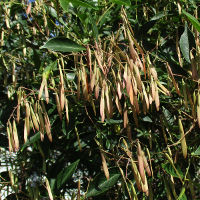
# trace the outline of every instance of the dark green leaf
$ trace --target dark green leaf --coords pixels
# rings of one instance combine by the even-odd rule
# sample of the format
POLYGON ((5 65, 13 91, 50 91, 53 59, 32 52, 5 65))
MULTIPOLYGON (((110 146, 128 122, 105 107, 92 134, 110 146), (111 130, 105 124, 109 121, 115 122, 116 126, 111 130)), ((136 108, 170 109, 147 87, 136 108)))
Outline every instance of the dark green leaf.
POLYGON ((180 48, 183 55, 186 60, 186 61, 190 63, 190 54, 189 43, 188 32, 188 28, 186 23, 185 25, 185 29, 182 35, 181 36, 179 44, 180 42, 180 48))
POLYGON ((117 4, 120 5, 131 6, 131 4, 130 0, 111 0, 109 1, 117 4))
MULTIPOLYGON (((167 164, 163 164, 161 165, 162 167, 166 172, 174 177, 180 178, 179 177, 170 163, 165 163, 167 164)), ((181 177, 182 179, 184 176, 180 168, 181 167, 176 167, 177 170, 181 177)))
POLYGON ((110 174, 110 178, 111 179, 107 180, 103 172, 97 175, 94 179, 92 183, 90 184, 87 195, 85 196, 88 197, 97 196, 105 192, 115 185, 121 175, 120 176, 120 172, 116 169, 111 169, 113 170, 109 170, 110 174))
POLYGON ((187 15, 187 17, 194 27, 196 29, 197 29, 198 32, 200 32, 200 24, 198 20, 193 16, 184 10, 182 10, 183 13, 186 17, 187 15))
POLYGON ((58 38, 53 38, 47 41, 41 48, 45 48, 49 49, 53 51, 66 52, 78 52, 86 49, 82 46, 69 39, 65 38, 56 37, 58 38))
POLYGON ((56 181, 57 179, 57 188, 60 189, 60 187, 64 185, 71 177, 75 171, 78 165, 80 160, 79 159, 67 167, 62 170, 57 176, 56 181))
POLYGON ((30 140, 29 138, 26 143, 22 146, 21 151, 22 151, 27 147, 36 142, 39 140, 40 140, 40 132, 37 133, 31 137, 30 136, 30 140))

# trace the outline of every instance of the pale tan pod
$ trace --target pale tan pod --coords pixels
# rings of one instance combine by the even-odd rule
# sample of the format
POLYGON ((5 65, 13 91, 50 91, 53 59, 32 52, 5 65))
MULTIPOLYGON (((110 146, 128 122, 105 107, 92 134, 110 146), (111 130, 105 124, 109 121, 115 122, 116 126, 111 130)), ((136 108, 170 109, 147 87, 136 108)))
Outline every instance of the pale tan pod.
POLYGON ((92 78, 92 68, 91 55, 91 51, 89 47, 89 45, 87 45, 87 52, 86 50, 87 56, 87 65, 90 70, 90 81, 92 78))
POLYGON ((17 130, 16 123, 14 119, 13 121, 13 135, 14 141, 15 151, 18 151, 19 147, 19 142, 17 130))
POLYGON ((137 152, 138 162, 139 174, 140 172, 141 179, 144 185, 145 183, 145 177, 144 164, 143 160, 141 147, 139 142, 137 142, 138 146, 137 147, 137 152))
POLYGON ((174 86, 178 95, 181 96, 180 89, 179 91, 178 83, 176 82, 173 74, 171 68, 167 62, 166 64, 169 74, 170 75, 174 86))
POLYGON ((39 126, 38 121, 36 115, 33 110, 31 104, 30 106, 30 110, 33 123, 36 130, 39 131, 39 126))
POLYGON ((150 175, 151 177, 151 172, 148 162, 144 153, 144 151, 142 151, 142 156, 144 164, 144 167, 149 177, 150 175))
POLYGON ((158 79, 157 73, 154 67, 150 67, 150 72, 153 77, 156 82, 158 79))
POLYGON ((68 102, 67 98, 65 98, 65 105, 66 117, 66 121, 68 125, 69 123, 69 115, 68 102))
POLYGON ((44 119, 42 113, 41 107, 39 105, 38 112, 40 124, 40 136, 42 142, 44 139, 45 124, 44 119))
POLYGON ((179 125, 180 137, 184 139, 181 140, 181 144, 183 156, 185 159, 187 156, 187 147, 186 140, 183 127, 182 122, 180 118, 180 116, 178 120, 179 125))
POLYGON ((166 95, 171 96, 171 95, 170 91, 166 88, 158 81, 156 82, 159 87, 166 95))
POLYGON ((155 100, 156 110, 159 111, 160 103, 158 91, 157 85, 155 82, 154 86, 155 84, 155 100))
POLYGON ((49 94, 47 84, 47 80, 45 79, 44 87, 45 93, 45 97, 47 105, 49 102, 49 94))
POLYGON ((122 115, 122 108, 121 104, 117 95, 115 95, 115 103, 120 114, 122 115))
POLYGON ((28 138, 27 124, 26 119, 25 117, 24 124, 24 143, 26 143, 28 138))
POLYGON ((142 83, 139 70, 137 65, 134 64, 133 67, 134 65, 135 78, 136 78, 137 86, 139 91, 142 92, 142 83))
POLYGON ((53 197, 51 189, 49 182, 47 178, 45 178, 46 187, 49 197, 50 200, 53 200, 53 197))
POLYGON ((149 196, 149 191, 147 179, 145 174, 144 173, 145 177, 145 183, 140 185, 142 185, 142 191, 147 195, 145 196, 149 196))
POLYGON ((51 128, 51 127, 48 115, 47 114, 47 113, 44 114, 45 126, 47 135, 50 142, 52 142, 51 128))
POLYGON ((101 121, 104 122, 105 118, 105 101, 104 88, 102 88, 101 94, 100 105, 100 109, 101 121))
POLYGON ((149 100, 147 95, 146 90, 143 83, 142 84, 143 93, 146 105, 147 110, 149 110, 149 100))
POLYGON ((136 80, 134 76, 132 76, 132 83, 134 94, 137 95, 137 84, 136 80))
POLYGON ((64 85, 61 85, 60 88, 60 105, 61 111, 63 111, 65 103, 65 98, 64 85))
POLYGON ((128 124, 128 111, 126 101, 124 104, 123 114, 124 128, 126 128, 128 124))
POLYGON ((42 81, 38 95, 38 97, 39 101, 41 97, 44 89, 45 84, 45 80, 46 80, 44 76, 43 77, 42 81))
POLYGON ((200 128, 200 93, 198 90, 197 97, 197 119, 198 125, 200 128))
POLYGON ((109 95, 109 89, 107 83, 105 83, 105 91, 106 103, 108 111, 109 116, 111 112, 110 98, 109 95))
POLYGON ((99 86, 98 82, 95 86, 95 98, 98 99, 99 95, 99 86))
POLYGON ((57 95, 57 91, 55 94, 57 109, 58 113, 61 121, 62 121, 62 112, 60 103, 58 93, 57 95))
POLYGON ((102 162, 103 169, 106 179, 109 180, 109 176, 110 177, 108 168, 106 160, 102 151, 100 151, 102 162))
POLYGON ((12 132, 11 134, 8 124, 7 127, 7 131, 9 146, 9 152, 13 152, 14 145, 13 147, 12 143, 12 137, 11 139, 12 135, 11 136, 12 132))
POLYGON ((151 86, 150 84, 151 91, 152 101, 156 100, 155 99, 155 92, 156 94, 155 89, 155 83, 152 77, 151 80, 151 86))
POLYGON ((1 35, 1 46, 4 46, 4 28, 2 28, 1 35))

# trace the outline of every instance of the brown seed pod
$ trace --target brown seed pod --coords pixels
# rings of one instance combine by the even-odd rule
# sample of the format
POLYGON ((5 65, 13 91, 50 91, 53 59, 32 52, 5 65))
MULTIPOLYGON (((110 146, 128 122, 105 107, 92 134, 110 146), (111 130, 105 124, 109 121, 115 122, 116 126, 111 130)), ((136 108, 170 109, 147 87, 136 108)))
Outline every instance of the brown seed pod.
POLYGON ((137 143, 137 150, 138 164, 139 171, 141 178, 141 179, 144 185, 145 183, 145 176, 144 165, 142 153, 141 147, 139 141, 137 143))
POLYGON ((144 153, 144 151, 142 151, 142 155, 144 166, 145 169, 149 177, 150 175, 151 177, 151 171, 148 163, 146 157, 144 153))
POLYGON ((109 174, 108 166, 107 165, 106 160, 102 151, 100 151, 102 162, 103 170, 107 180, 109 180, 110 175, 109 174))

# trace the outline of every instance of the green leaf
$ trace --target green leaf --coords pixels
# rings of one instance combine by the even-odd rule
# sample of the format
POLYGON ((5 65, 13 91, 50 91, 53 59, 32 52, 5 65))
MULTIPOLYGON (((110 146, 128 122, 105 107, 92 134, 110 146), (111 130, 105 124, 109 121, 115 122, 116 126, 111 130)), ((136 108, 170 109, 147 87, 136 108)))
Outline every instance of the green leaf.
POLYGON ((185 193, 185 187, 183 187, 181 191, 177 200, 187 200, 187 197, 185 193))
POLYGON ((67 13, 68 11, 68 7, 70 2, 71 3, 75 6, 81 6, 86 8, 90 8, 93 9, 98 10, 98 7, 95 6, 91 3, 85 2, 87 1, 79 0, 59 0, 61 6, 67 13))
POLYGON ((45 48, 49 49, 53 51, 66 52, 78 52, 86 49, 82 46, 69 39, 65 38, 57 37, 55 38, 53 38, 49 40, 41 47, 40 47, 41 49, 45 48))
POLYGON ((200 24, 198 20, 193 16, 184 10, 182 10, 182 13, 187 17, 194 27, 196 29, 197 29, 198 32, 200 32, 200 24))
POLYGON ((182 35, 181 36, 179 43, 180 43, 180 48, 183 55, 186 60, 186 61, 190 63, 190 54, 189 56, 190 52, 189 45, 188 30, 187 24, 185 24, 185 29, 182 35))
POLYGON ((131 6, 131 4, 130 0, 110 0, 110 2, 115 3, 119 5, 131 6))
MULTIPOLYGON (((166 172, 174 177, 180 178, 179 177, 174 169, 170 163, 167 163, 163 164, 163 162, 161 166, 162 166, 162 167, 166 172)), ((183 173, 180 168, 181 167, 176 167, 177 170, 181 177, 182 179, 184 177, 183 173)))
POLYGON ((59 2, 61 6, 65 12, 68 12, 69 2, 71 1, 65 0, 59 0, 59 2))
POLYGON ((168 15, 168 13, 164 12, 160 12, 158 13, 149 20, 152 21, 160 19, 168 15))
POLYGON ((119 170, 115 168, 109 171, 110 175, 110 176, 109 180, 107 180, 103 172, 97 175, 94 179, 92 183, 90 184, 87 195, 86 194, 87 199, 88 197, 97 196, 105 192, 114 186, 118 180, 120 176, 121 176, 119 170))
POLYGON ((64 185, 71 177, 75 171, 78 165, 80 160, 79 159, 67 167, 62 170, 57 176, 56 181, 57 179, 57 188, 60 189, 60 187, 64 185))
POLYGON ((43 76, 47 79, 48 79, 50 73, 55 69, 56 69, 57 65, 57 61, 53 62, 45 68, 43 72, 43 76))
POLYGON ((195 156, 199 156, 200 154, 200 145, 196 150, 197 151, 190 153, 195 156))
POLYGON ((37 133, 31 137, 30 136, 30 140, 29 138, 26 143, 22 146, 21 151, 22 152, 25 148, 38 141, 39 139, 40 141, 40 132, 37 133))

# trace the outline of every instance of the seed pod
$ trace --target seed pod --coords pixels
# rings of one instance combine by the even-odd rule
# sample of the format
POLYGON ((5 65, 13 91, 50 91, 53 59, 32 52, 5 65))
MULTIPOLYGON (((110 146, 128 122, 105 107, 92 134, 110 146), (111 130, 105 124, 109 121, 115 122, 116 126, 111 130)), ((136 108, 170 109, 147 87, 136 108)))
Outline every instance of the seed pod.
POLYGON ((68 106, 68 101, 66 97, 65 99, 65 105, 66 115, 66 119, 68 125, 69 123, 69 119, 68 106))
POLYGON ((142 153, 141 147, 139 141, 137 143, 137 150, 138 164, 139 171, 143 184, 145 184, 145 176, 144 165, 142 153))
POLYGON ((19 147, 18 133, 17 132, 16 123, 14 119, 13 121, 13 133, 14 143, 15 151, 18 151, 19 147))
POLYGON ((200 127, 200 93, 198 90, 197 97, 197 119, 199 127, 200 127))
POLYGON ((123 114, 124 128, 126 128, 128 124, 128 111, 126 101, 124 104, 123 114))
POLYGON ((44 119, 42 113, 41 107, 39 105, 38 112, 40 124, 40 136, 42 142, 44 140, 44 136, 45 124, 44 119))
POLYGON ((107 165, 106 160, 102 151, 100 151, 101 156, 102 160, 102 162, 103 170, 107 180, 109 180, 109 171, 107 165))
POLYGON ((45 78, 44 90, 45 88, 45 96, 46 102, 48 105, 49 101, 49 94, 47 84, 47 80, 45 78))
POLYGON ((9 152, 13 152, 13 147, 14 149, 13 143, 12 139, 13 141, 12 136, 12 132, 11 134, 8 124, 7 127, 7 131, 9 146, 9 152))
POLYGON ((55 95, 57 108, 58 113, 61 121, 62 121, 62 113, 60 104, 59 97, 56 91, 55 95))
POLYGON ((50 123, 49 118, 46 112, 45 112, 44 116, 45 124, 46 131, 49 141, 52 142, 51 128, 51 127, 50 123))
POLYGON ((148 175, 151 176, 151 173, 150 168, 145 155, 144 152, 145 151, 142 151, 142 155, 144 166, 145 169, 148 175))
POLYGON ((43 78, 40 88, 38 95, 38 97, 39 101, 41 97, 44 89, 45 84, 45 80, 46 80, 44 76, 43 77, 43 78))
POLYGON ((156 110, 159 111, 160 103, 158 91, 157 85, 155 82, 155 100, 156 110))
POLYGON ((65 103, 65 98, 64 89, 64 85, 61 85, 60 90, 60 105, 61 111, 63 111, 65 103))
POLYGON ((104 122, 105 118, 105 101, 104 92, 104 88, 102 88, 101 96, 100 105, 100 109, 101 121, 104 122))
POLYGON ((187 146, 185 137, 184 132, 184 131, 181 119, 180 120, 180 116, 178 120, 179 125, 180 137, 184 139, 181 140, 181 144, 183 156, 186 160, 187 154, 187 146))
POLYGON ((28 142, 27 141, 30 130, 29 118, 25 117, 24 124, 24 143, 28 142))
POLYGON ((30 104, 30 110, 33 123, 36 130, 39 131, 39 126, 38 121, 36 115, 33 110, 32 106, 30 104))
POLYGON ((46 187, 49 197, 50 200, 53 200, 53 197, 51 189, 49 182, 47 178, 45 178, 46 186, 46 187))

